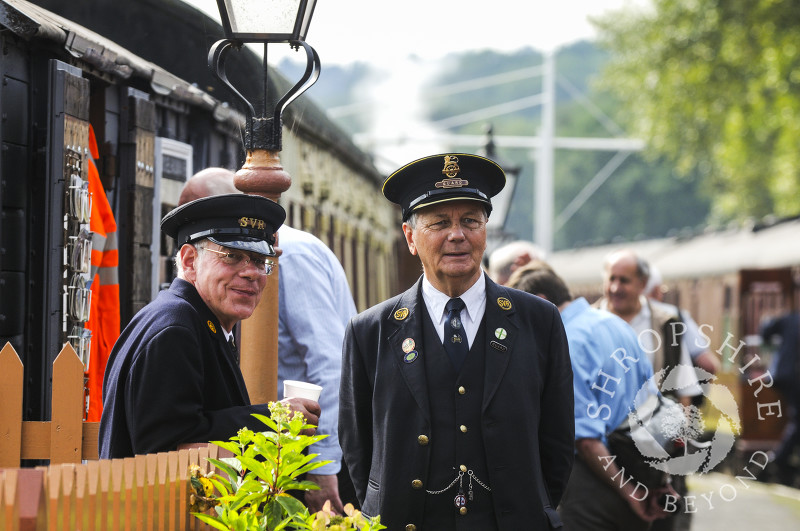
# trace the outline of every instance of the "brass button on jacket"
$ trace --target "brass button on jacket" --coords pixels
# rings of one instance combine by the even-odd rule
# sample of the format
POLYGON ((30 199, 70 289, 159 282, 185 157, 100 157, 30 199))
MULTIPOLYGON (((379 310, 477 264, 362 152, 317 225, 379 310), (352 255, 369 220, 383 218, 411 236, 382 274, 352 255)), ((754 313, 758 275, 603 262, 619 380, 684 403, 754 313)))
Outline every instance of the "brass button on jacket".
POLYGON ((416 525, 412 524, 407 524, 405 527, 405 531, 416 531, 416 525))
POLYGON ((427 445, 429 442, 429 438, 425 435, 423 434, 418 436, 418 443, 423 446, 427 445))
POLYGON ((462 386, 461 385, 458 389, 458 393, 462 395, 464 395, 466 393, 466 389, 462 386))
POLYGON ((420 479, 416 479, 412 481, 412 487, 415 489, 421 489, 423 485, 423 483, 420 479))
POLYGON ((460 427, 460 431, 463 433, 465 433, 469 430, 468 429, 465 425, 461 425, 460 427))

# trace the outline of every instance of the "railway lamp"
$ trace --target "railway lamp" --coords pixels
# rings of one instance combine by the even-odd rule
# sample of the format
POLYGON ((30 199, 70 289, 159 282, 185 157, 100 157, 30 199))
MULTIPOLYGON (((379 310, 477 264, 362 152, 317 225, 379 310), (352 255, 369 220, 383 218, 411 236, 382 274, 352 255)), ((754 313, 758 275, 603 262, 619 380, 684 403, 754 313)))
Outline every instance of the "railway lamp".
MULTIPOLYGON (((279 156, 282 146, 282 113, 287 106, 317 81, 320 71, 320 59, 316 52, 305 40, 317 0, 217 0, 221 19, 226 38, 215 43, 208 52, 208 64, 215 76, 243 102, 247 110, 244 144, 247 159, 234 178, 234 185, 242 192, 264 196, 275 201, 291 186, 291 178, 281 165, 279 156), (225 60, 231 50, 240 50, 245 43, 263 43, 263 95, 263 102, 257 108, 229 82, 225 69, 225 60), (271 107, 276 95, 269 95, 268 47, 274 45, 286 44, 298 51, 302 48, 306 55, 306 69, 300 80, 271 107)), ((278 267, 277 273, 269 277, 262 299, 252 316, 241 323, 240 362, 249 394, 255 404, 277 399, 278 301, 278 267)))
POLYGON ((208 63, 215 76, 229 88, 245 105, 248 112, 245 136, 245 148, 249 159, 252 151, 261 150, 276 152, 281 150, 282 111, 306 90, 317 81, 320 71, 320 61, 316 51, 304 42, 317 0, 217 0, 226 37, 213 45, 208 54, 208 63), (259 113, 252 103, 230 83, 225 72, 225 60, 230 49, 240 49, 244 43, 263 43, 263 103, 259 113), (268 56, 267 49, 269 44, 287 44, 296 51, 302 47, 306 54, 306 70, 300 80, 284 95, 277 102, 274 108, 269 109, 268 56))

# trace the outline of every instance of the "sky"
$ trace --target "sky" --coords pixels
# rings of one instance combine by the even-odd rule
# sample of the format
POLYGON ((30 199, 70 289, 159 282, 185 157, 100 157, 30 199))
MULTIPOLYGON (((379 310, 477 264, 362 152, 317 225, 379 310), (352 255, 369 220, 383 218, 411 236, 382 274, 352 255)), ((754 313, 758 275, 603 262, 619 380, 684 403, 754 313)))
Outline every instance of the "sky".
MULTIPOLYGON (((318 0, 306 40, 319 54, 324 75, 327 66, 365 62, 375 66, 390 65, 379 80, 371 79, 356 91, 360 94, 359 112, 368 105, 371 110, 366 130, 354 137, 354 141, 363 149, 373 154, 378 168, 387 172, 410 160, 436 152, 449 150, 440 137, 446 131, 428 121, 424 114, 425 82, 443 67, 442 59, 450 53, 490 49, 499 52, 514 52, 527 46, 541 52, 551 51, 583 39, 592 39, 597 35, 587 17, 625 8, 646 6, 651 0, 405 0, 397 3, 386 0, 318 0)), ((274 47, 269 50, 271 62, 276 65, 285 57, 303 62, 306 55, 291 51, 287 45, 283 51, 274 47)), ((184 0, 218 20, 219 14, 216 0, 184 0)), ((339 109, 325 109, 333 119, 339 109)), ((313 98, 313 86, 308 95, 313 98)))
MULTIPOLYGON (((644 5, 648 0, 406 0, 397 3, 383 0, 318 0, 306 41, 317 50, 323 64, 345 64, 362 61, 374 64, 406 58, 415 55, 428 59, 439 59, 452 52, 488 49, 507 52, 530 46, 539 51, 549 51, 578 40, 595 38, 595 33, 587 17, 628 6, 644 5)), ((219 20, 216 0, 186 0, 219 20)))

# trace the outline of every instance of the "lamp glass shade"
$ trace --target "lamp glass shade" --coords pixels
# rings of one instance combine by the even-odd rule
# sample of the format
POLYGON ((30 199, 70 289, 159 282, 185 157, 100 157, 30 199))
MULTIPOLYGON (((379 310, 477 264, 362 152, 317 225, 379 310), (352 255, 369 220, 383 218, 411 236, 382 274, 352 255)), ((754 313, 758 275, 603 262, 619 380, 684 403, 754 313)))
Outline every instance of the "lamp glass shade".
POLYGON ((254 42, 277 42, 304 41, 313 13, 316 0, 218 0, 222 24, 229 39, 254 42))

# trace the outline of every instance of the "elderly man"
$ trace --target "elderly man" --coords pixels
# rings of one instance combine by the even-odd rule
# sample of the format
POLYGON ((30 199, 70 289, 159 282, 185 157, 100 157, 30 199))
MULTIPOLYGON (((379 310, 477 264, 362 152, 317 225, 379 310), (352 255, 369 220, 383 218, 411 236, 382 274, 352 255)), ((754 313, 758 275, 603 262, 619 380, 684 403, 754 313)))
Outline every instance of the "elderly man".
MULTIPOLYGON (((337 433, 339 389, 341 366, 341 351, 346 325, 356 310, 344 270, 333 252, 321 241, 310 233, 298 230, 283 224, 278 230, 278 245, 281 252, 279 286, 278 391, 282 395, 284 380, 301 380, 319 385, 323 388, 319 400, 322 411, 316 433, 330 436, 310 447, 310 452, 320 455, 317 459, 331 462, 306 475, 306 479, 313 481, 321 488, 303 493, 304 500, 312 511, 320 510, 329 499, 333 510, 343 512, 342 495, 346 496, 345 502, 355 501, 347 471, 341 471, 341 451, 337 433)), ((199 171, 186 182, 180 196, 180 204, 199 198, 228 193, 239 193, 234 184, 235 173, 224 168, 212 167, 199 171)))
POLYGON ((652 364, 655 373, 663 369, 677 371, 676 375, 674 389, 664 390, 665 394, 676 396, 684 405, 689 405, 692 397, 702 394, 687 347, 681 336, 682 325, 674 307, 650 300, 643 294, 649 277, 649 264, 631 250, 622 250, 610 254, 606 259, 604 266, 604 297, 597 302, 596 306, 615 314, 630 324, 636 333, 640 344, 647 354, 652 364))
POLYGON ((655 519, 667 516, 657 500, 665 493, 673 493, 667 485, 667 476, 662 473, 660 488, 645 491, 631 476, 631 470, 621 469, 608 446, 608 435, 627 423, 629 413, 637 409, 637 402, 644 402, 646 397, 657 392, 652 382, 653 371, 649 361, 639 345, 632 329, 621 319, 611 313, 592 308, 583 297, 573 299, 565 282, 548 265, 533 263, 518 269, 510 278, 508 286, 540 296, 558 306, 565 325, 574 377, 575 407, 575 441, 576 459, 559 510, 566 529, 621 531, 648 530, 655 519))
POLYGON ((490 200, 506 183, 502 169, 489 159, 469 154, 449 154, 426 157, 406 165, 389 176, 382 187, 385 196, 402 207, 403 230, 410 253, 420 256, 424 274, 411 289, 351 319, 345 338, 340 399, 340 441, 364 514, 379 515, 390 530, 496 530, 545 529, 558 523, 557 507, 572 466, 574 429, 572 375, 565 334, 557 307, 535 296, 496 285, 481 270, 481 259, 486 247, 486 224, 491 208, 490 200))
MULTIPOLYGON (((644 292, 650 275, 648 262, 630 250, 620 250, 607 256, 604 266, 604 298, 596 302, 600 308, 610 311, 629 323, 637 334, 639 343, 647 354, 656 374, 663 370, 669 375, 670 389, 660 389, 664 394, 676 398, 685 406, 690 406, 694 398, 703 395, 682 332, 685 328, 675 307, 647 299, 644 292)), ((659 530, 688 529, 691 512, 684 511, 654 522, 652 529, 659 530)), ((674 475, 672 484, 679 495, 684 496, 688 493, 684 476, 674 475)))
MULTIPOLYGON (((271 269, 270 256, 274 256, 274 233, 285 218, 285 212, 277 203, 261 197, 234 194, 201 199, 186 204, 168 213, 161 222, 162 230, 177 241, 179 248, 176 258, 178 278, 152 302, 136 314, 115 345, 108 362, 103 388, 104 407, 100 429, 100 458, 113 458, 173 450, 182 444, 228 439, 244 426, 263 430, 263 426, 251 413, 269 414, 266 404, 251 405, 240 369, 232 331, 237 322, 250 316, 258 304, 271 269)), ((303 413, 311 424, 317 424, 320 410, 316 402, 304 399, 289 399, 288 403, 293 410, 303 413)))

